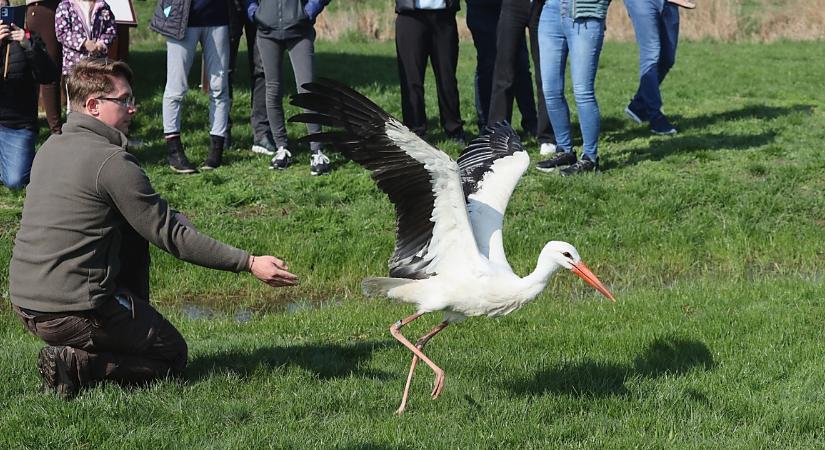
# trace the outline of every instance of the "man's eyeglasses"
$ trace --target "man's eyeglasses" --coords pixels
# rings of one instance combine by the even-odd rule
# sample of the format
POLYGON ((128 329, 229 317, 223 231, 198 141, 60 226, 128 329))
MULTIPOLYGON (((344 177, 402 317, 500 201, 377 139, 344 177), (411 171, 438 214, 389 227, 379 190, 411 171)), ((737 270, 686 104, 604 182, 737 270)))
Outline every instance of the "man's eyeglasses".
POLYGON ((97 100, 105 100, 113 102, 127 108, 135 108, 136 106, 135 98, 132 96, 125 98, 100 97, 96 97, 97 100))

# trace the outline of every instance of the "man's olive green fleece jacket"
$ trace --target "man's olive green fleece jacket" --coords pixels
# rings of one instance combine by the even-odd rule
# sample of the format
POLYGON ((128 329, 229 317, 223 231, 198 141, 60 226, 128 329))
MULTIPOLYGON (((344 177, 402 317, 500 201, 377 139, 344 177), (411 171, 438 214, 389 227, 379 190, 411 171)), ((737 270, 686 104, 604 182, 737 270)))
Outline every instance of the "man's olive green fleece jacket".
POLYGON ((88 311, 110 299, 118 287, 115 282, 121 267, 120 253, 123 233, 130 227, 149 242, 180 259, 209 268, 238 272, 248 270, 249 253, 215 240, 181 223, 166 201, 155 192, 135 157, 126 151, 126 137, 119 131, 88 115, 76 112, 69 115, 60 135, 51 136, 36 154, 27 191, 19 230, 16 236, 9 271, 9 287, 12 303, 22 308, 43 312, 88 311))

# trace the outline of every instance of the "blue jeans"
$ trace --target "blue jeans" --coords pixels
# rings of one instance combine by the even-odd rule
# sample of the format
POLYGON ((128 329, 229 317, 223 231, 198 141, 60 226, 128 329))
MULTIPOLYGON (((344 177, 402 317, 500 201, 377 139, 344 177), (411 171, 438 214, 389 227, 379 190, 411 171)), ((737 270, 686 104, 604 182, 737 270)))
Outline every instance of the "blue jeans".
POLYGON ((36 134, 33 130, 8 128, 0 125, 0 182, 10 189, 22 189, 28 184, 33 160, 35 155, 35 144, 36 134))
POLYGON ((662 115, 661 109, 662 105, 660 86, 675 62, 679 30, 679 7, 664 0, 624 0, 625 5, 634 28, 640 56, 640 81, 638 89, 630 104, 630 108, 643 120, 649 121, 662 115))
POLYGON ((560 0, 548 0, 543 7, 538 28, 542 85, 548 113, 556 139, 557 147, 566 152, 572 152, 571 127, 569 109, 564 93, 566 63, 569 56, 570 61, 573 90, 579 117, 583 143, 583 155, 595 162, 598 156, 598 138, 600 131, 600 113, 594 90, 595 81, 599 58, 604 38, 605 24, 603 19, 587 18, 574 20, 566 15, 562 16, 560 8, 560 0))

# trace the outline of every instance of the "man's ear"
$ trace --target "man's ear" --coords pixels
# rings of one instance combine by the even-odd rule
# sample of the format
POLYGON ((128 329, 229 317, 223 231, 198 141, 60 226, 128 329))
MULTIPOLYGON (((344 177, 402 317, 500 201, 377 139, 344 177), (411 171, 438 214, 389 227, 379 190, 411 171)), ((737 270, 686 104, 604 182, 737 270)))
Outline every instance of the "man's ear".
POLYGON ((88 97, 84 105, 86 112, 90 115, 95 116, 99 115, 99 109, 100 101, 93 97, 88 97))

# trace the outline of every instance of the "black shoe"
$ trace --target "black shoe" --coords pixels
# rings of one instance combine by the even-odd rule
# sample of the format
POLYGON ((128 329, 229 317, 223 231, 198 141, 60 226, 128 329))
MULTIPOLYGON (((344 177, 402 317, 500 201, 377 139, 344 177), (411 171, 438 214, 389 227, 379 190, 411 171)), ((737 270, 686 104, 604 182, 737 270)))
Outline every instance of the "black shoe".
POLYGON ((311 175, 315 176, 322 175, 326 175, 330 173, 331 169, 329 165, 329 158, 320 151, 318 151, 311 156, 311 175))
POLYGON ((270 170, 284 170, 291 164, 292 160, 292 156, 288 149, 282 146, 278 148, 274 156, 271 161, 269 166, 270 170))
POLYGON ((558 169, 575 164, 577 160, 574 152, 555 152, 549 159, 536 163, 536 169, 543 172, 552 172, 558 169))
POLYGON ((185 174, 197 173, 198 171, 196 167, 189 161, 185 154, 179 138, 175 138, 167 140, 167 152, 168 150, 167 160, 170 167, 174 172, 185 174))
POLYGON ((458 131, 453 133, 447 133, 447 140, 461 145, 466 147, 467 141, 465 133, 462 129, 458 131))
POLYGON ((582 156, 582 158, 574 164, 560 171, 561 176, 567 176, 574 175, 587 172, 594 172, 598 170, 598 158, 595 163, 585 156, 582 156))
POLYGON ((669 121, 665 115, 661 115, 650 120, 650 129, 653 134, 660 135, 674 135, 677 133, 677 129, 669 121))
POLYGON ((201 169, 202 170, 213 170, 219 167, 222 163, 222 154, 223 154, 225 138, 224 137, 211 135, 211 145, 208 157, 201 169))
POLYGON ((79 391, 80 383, 77 373, 77 359, 73 348, 64 346, 48 346, 41 349, 38 356, 37 367, 42 379, 42 387, 45 392, 51 392, 55 393, 64 399, 69 399, 75 397, 79 391))
POLYGON ((624 112, 627 117, 631 120, 637 124, 641 125, 643 121, 643 120, 640 114, 636 111, 632 109, 632 103, 625 108, 624 112))

